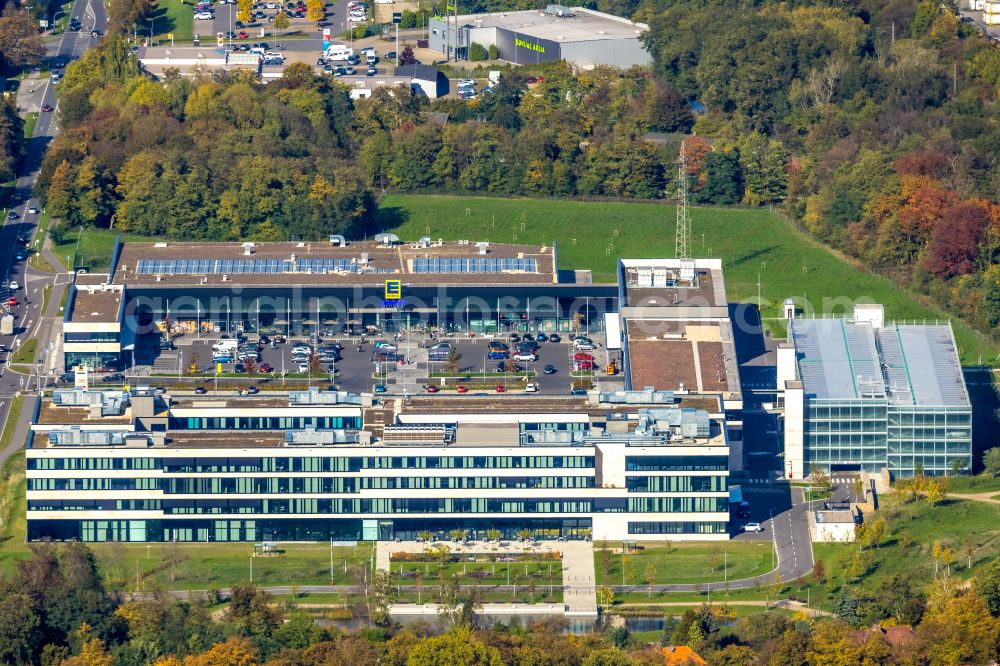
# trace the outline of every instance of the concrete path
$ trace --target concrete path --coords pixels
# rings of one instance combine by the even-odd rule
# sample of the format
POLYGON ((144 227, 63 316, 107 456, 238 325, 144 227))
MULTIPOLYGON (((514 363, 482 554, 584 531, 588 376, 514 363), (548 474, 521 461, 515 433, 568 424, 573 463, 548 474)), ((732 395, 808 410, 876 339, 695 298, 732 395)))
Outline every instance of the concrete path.
POLYGON ((787 599, 782 599, 773 601, 755 600, 723 600, 708 604, 704 602, 656 602, 637 604, 625 604, 617 608, 642 607, 662 607, 666 608, 673 607, 685 608, 698 607, 704 604, 712 606, 717 605, 759 607, 765 607, 769 609, 780 609, 798 612, 802 612, 811 617, 831 617, 835 614, 823 610, 807 606, 804 603, 787 599))
POLYGON ((564 603, 566 607, 566 614, 572 616, 597 616, 596 581, 593 547, 591 542, 572 541, 558 544, 563 552, 563 567, 564 603))
POLYGON ((1000 504, 1000 500, 994 498, 1000 497, 1000 491, 989 491, 980 493, 968 494, 949 493, 949 497, 992 504, 1000 504))

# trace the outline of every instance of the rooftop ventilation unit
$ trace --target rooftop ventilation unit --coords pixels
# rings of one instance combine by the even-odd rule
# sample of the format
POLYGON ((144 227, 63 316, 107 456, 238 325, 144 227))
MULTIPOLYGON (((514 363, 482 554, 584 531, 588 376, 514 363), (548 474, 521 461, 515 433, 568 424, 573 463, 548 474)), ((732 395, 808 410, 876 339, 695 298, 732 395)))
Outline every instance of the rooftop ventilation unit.
POLYGON ((686 259, 682 259, 680 262, 680 267, 679 276, 682 281, 693 282, 695 277, 695 264, 694 260, 686 259))
POLYGON ((381 246, 390 247, 400 242, 398 236, 394 234, 383 233, 375 235, 375 239, 381 246))
POLYGON ((548 4, 543 12, 545 14, 565 18, 573 18, 575 15, 572 8, 556 4, 548 4))
POLYGON ((490 244, 487 242, 476 242, 476 246, 480 255, 486 255, 489 251, 490 244))
POLYGON ((345 247, 347 243, 345 237, 342 235, 329 235, 329 244, 339 247, 345 247))

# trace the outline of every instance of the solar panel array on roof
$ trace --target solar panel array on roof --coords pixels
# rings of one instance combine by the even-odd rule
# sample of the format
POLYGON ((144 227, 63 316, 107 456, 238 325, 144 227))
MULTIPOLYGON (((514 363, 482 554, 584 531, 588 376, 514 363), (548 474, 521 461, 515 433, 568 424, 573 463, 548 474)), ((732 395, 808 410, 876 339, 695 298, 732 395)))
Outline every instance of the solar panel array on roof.
POLYGON ((431 258, 421 257, 413 260, 412 273, 488 273, 511 272, 538 272, 535 258, 431 258))
POLYGON ((841 319, 799 319, 791 321, 789 332, 797 354, 799 374, 806 393, 822 399, 886 398, 893 403, 935 406, 968 406, 969 400, 952 334, 949 325, 889 325, 876 330, 867 325, 857 324, 841 319))
MULTIPOLYGON (((297 258, 293 261, 273 258, 256 258, 252 259, 141 259, 137 261, 136 273, 149 275, 166 274, 277 274, 341 271, 352 272, 358 270, 358 262, 352 259, 342 258, 297 258)), ((389 272, 388 269, 374 269, 366 267, 366 272, 389 272)))

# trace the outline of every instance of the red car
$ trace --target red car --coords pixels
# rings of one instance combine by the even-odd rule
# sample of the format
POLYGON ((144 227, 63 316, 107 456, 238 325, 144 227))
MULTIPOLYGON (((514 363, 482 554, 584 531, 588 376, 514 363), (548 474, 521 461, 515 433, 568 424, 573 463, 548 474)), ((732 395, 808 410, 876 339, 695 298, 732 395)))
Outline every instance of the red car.
POLYGON ((505 386, 501 385, 497 385, 495 389, 497 393, 504 393, 507 391, 506 390, 505 386))
POLYGON ((427 385, 425 388, 428 393, 438 393, 440 389, 436 386, 432 385, 427 385))
POLYGON ((18 302, 16 298, 11 297, 7 299, 6 300, 6 305, 9 307, 17 306, 18 302))
POLYGON ((464 385, 458 385, 456 389, 457 393, 466 393, 468 392, 468 388, 464 385))
POLYGON ((574 364, 574 370, 579 371, 592 371, 595 367, 592 361, 575 361, 574 364))
POLYGON ((249 38, 249 34, 248 33, 244 31, 240 31, 238 34, 238 38, 241 39, 245 39, 249 38))
POLYGON ((49 112, 53 111, 53 107, 51 105, 47 104, 43 104, 41 107, 41 111, 44 112, 49 112))
POLYGON ((580 352, 575 354, 574 359, 576 361, 592 361, 595 359, 592 355, 580 352))
POLYGON ((274 369, 270 364, 266 363, 262 363, 259 367, 259 371, 265 373, 269 373, 273 371, 274 369))

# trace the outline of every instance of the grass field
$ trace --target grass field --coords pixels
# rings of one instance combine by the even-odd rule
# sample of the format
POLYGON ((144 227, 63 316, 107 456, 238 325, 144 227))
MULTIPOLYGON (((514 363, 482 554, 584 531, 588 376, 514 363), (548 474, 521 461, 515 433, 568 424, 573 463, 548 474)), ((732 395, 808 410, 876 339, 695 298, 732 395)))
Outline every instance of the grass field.
MULTIPOLYGON (((52 251, 63 265, 64 269, 71 270, 76 266, 87 266, 93 271, 107 270, 110 265, 116 234, 113 230, 85 228, 72 231, 66 234, 61 243, 53 243, 52 251)), ((122 241, 151 241, 149 237, 122 234, 122 241)))
MULTIPOLYGON (((107 581, 113 586, 120 586, 130 590, 135 588, 138 573, 140 590, 155 587, 178 590, 219 588, 250 581, 251 559, 253 570, 253 582, 262 585, 321 585, 331 583, 330 546, 326 544, 281 544, 282 553, 273 557, 251 557, 253 546, 249 543, 227 543, 215 542, 211 544, 142 544, 120 543, 91 544, 107 581)), ((372 556, 373 544, 361 543, 354 547, 336 545, 333 549, 333 580, 335 584, 353 584, 351 567, 369 566, 372 556)))
MULTIPOLYGON (((645 203, 590 203, 569 201, 438 196, 385 196, 376 217, 380 228, 407 240, 425 237, 539 245, 557 243, 560 268, 592 269, 594 281, 613 281, 617 257, 653 258, 674 256, 675 207, 645 203)), ((757 302, 759 278, 763 316, 774 335, 784 336, 781 308, 784 298, 804 299, 807 313, 842 314, 851 309, 856 301, 884 303, 888 319, 947 319, 945 312, 925 305, 887 279, 855 267, 765 209, 719 209, 695 207, 691 209, 694 256, 721 257, 730 301, 757 302)), ((997 349, 982 336, 956 320, 955 333, 964 365, 983 363, 998 365, 997 349)))
MULTIPOLYGON (((26 529, 25 502, 26 481, 25 476, 25 457, 22 449, 6 460, 0 472, 0 575, 9 575, 15 571, 17 561, 28 558, 30 552, 25 544, 26 529)), ((18 397, 19 404, 22 399, 18 397)))
POLYGON ((23 129, 25 138, 30 139, 33 135, 35 126, 36 126, 39 114, 38 112, 29 112, 24 120, 24 125, 23 129))
MULTIPOLYGON (((154 39, 168 40, 168 34, 173 33, 175 42, 191 42, 194 34, 192 4, 186 4, 181 0, 157 0, 153 18, 153 29, 154 39)), ((201 31, 204 38, 209 39, 214 39, 213 29, 211 21, 203 21, 205 29, 201 31)), ((143 27, 145 27, 148 35, 149 24, 147 20, 146 25, 139 27, 140 35, 143 27)))
POLYGON ((37 350, 38 343, 37 339, 29 338, 24 341, 17 350, 10 358, 11 365, 30 365, 34 363, 37 350))
POLYGON ((1000 478, 983 475, 965 477, 951 477, 949 480, 950 491, 954 493, 973 494, 994 491, 1000 491, 1000 478))
MULTIPOLYGON (((844 586, 871 592, 881 583, 899 574, 916 589, 924 589, 935 577, 935 563, 931 555, 935 540, 952 549, 955 558, 950 568, 950 576, 963 580, 970 578, 980 566, 995 559, 1000 551, 1000 505, 964 500, 947 500, 932 508, 924 501, 907 502, 904 497, 884 496, 882 514, 888 520, 888 535, 885 543, 876 549, 870 549, 871 568, 860 582, 845 579, 845 572, 858 549, 854 544, 814 544, 816 560, 823 560, 827 579, 820 584, 810 578, 800 583, 801 590, 794 593, 805 598, 808 589, 812 605, 831 610, 844 586)), ((939 563, 939 575, 946 575, 947 568, 939 563)))
MULTIPOLYGON (((761 542, 732 541, 728 542, 679 542, 647 544, 639 551, 625 555, 615 554, 609 549, 606 555, 602 555, 602 542, 595 543, 595 569, 597 584, 622 585, 645 585, 646 567, 652 563, 654 584, 720 582, 725 579, 734 580, 764 575, 774 567, 771 541, 761 542), (625 568, 624 579, 622 575, 623 564, 625 568)), ((610 542, 608 548, 620 547, 620 543, 610 542)))

